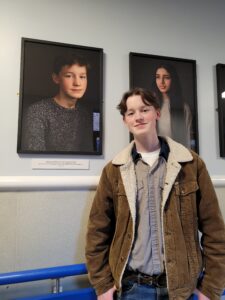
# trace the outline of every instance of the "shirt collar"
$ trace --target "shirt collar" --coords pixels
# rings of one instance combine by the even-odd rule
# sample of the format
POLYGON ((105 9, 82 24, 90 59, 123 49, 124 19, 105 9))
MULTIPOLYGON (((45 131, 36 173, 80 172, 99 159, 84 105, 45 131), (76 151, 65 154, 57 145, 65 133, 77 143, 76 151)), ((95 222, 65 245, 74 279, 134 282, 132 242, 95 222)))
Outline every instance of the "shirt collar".
MULTIPOLYGON (((160 156, 162 157, 167 161, 170 150, 168 145, 166 141, 162 137, 158 137, 159 139, 160 145, 161 147, 159 155, 160 156)), ((142 158, 141 154, 137 152, 136 146, 134 142, 134 145, 132 149, 132 153, 131 153, 134 164, 135 163, 141 158, 142 158)))

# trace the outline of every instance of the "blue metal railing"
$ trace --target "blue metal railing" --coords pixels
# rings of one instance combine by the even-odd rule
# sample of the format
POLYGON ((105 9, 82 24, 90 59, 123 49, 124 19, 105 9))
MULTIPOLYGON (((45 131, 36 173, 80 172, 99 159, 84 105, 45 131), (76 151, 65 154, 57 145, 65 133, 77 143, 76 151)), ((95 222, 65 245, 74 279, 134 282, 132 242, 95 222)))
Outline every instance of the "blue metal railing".
POLYGON ((49 279, 56 280, 56 284, 54 294, 49 294, 45 295, 28 297, 24 298, 18 298, 21 300, 38 300, 59 299, 68 300, 73 299, 88 300, 96 300, 97 298, 93 288, 89 287, 87 288, 77 289, 72 291, 68 291, 60 292, 60 279, 65 277, 81 275, 87 274, 87 269, 85 264, 77 264, 73 265, 61 266, 55 267, 45 268, 30 270, 21 271, 6 273, 0 273, 0 285, 7 285, 27 282, 43 280, 49 279))
POLYGON ((86 264, 74 264, 76 265, 71 265, 54 267, 31 270, 20 271, 7 273, 0 273, 0 285, 3 285, 19 283, 25 282, 42 280, 51 279, 57 279, 70 276, 74 276, 78 275, 87 274, 86 264))

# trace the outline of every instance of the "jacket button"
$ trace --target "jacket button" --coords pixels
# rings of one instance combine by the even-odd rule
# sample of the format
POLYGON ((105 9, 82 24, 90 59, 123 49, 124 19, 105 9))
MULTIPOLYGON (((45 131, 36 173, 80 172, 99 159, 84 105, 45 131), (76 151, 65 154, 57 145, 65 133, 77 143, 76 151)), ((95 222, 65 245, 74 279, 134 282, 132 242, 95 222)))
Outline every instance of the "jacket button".
POLYGON ((131 234, 128 234, 128 239, 131 239, 131 234))
POLYGON ((124 261, 124 257, 122 257, 120 259, 122 263, 124 261))

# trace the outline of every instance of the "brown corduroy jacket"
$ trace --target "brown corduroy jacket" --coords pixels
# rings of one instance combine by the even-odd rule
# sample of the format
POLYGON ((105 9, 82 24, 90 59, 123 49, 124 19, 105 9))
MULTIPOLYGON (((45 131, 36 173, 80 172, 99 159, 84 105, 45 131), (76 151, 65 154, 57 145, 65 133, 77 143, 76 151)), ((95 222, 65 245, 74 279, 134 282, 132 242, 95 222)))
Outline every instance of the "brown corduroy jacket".
MULTIPOLYGON (((167 162, 167 168, 161 206, 161 218, 163 237, 168 289, 170 299, 185 300, 190 296, 196 287, 204 294, 212 300, 219 300, 221 292, 225 287, 225 228, 223 218, 221 214, 214 188, 204 163, 196 153, 190 151, 170 138, 166 138, 170 150, 167 162), (199 281, 199 276, 203 273, 203 278, 199 281), (199 241, 199 230, 201 234, 201 241, 199 241)), ((115 284, 119 291, 121 287, 121 281, 129 256, 134 239, 136 207, 135 203, 137 192, 134 165, 131 155, 131 151, 133 147, 133 142, 113 159, 103 170, 91 210, 88 226, 86 248, 86 258, 90 281, 99 295, 105 292, 115 284)))

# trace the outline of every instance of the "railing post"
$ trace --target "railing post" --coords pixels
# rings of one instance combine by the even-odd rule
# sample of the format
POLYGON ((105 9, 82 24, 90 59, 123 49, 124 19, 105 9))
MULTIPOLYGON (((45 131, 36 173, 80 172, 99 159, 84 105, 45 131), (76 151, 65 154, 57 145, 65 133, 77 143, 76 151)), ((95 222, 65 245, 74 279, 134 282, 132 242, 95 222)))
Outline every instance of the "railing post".
POLYGON ((60 285, 60 278, 56 278, 55 281, 55 286, 53 287, 53 291, 54 295, 56 293, 61 293, 62 291, 62 287, 60 285))

